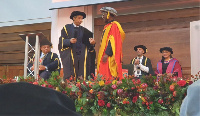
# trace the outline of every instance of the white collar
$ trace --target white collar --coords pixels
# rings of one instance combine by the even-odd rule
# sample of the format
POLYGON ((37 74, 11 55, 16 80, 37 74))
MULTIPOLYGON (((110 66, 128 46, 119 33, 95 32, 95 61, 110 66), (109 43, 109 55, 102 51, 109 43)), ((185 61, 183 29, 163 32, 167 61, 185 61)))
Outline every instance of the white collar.
POLYGON ((143 59, 143 55, 142 57, 138 57, 137 55, 137 59, 143 59))
POLYGON ((73 22, 74 27, 78 27, 80 26, 76 26, 73 22))

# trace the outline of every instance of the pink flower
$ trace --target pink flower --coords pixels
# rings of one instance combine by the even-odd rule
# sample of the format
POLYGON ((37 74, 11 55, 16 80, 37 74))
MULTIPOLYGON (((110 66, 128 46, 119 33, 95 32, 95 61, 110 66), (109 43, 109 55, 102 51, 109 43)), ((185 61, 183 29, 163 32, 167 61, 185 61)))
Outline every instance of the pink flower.
POLYGON ((111 103, 107 103, 107 107, 110 108, 111 107, 111 103))
POLYGON ((115 84, 111 86, 113 89, 117 89, 117 86, 115 84))
POLYGON ((159 99, 158 102, 159 104, 163 104, 163 99, 159 99))
POLYGON ((123 91, 122 89, 118 89, 117 91, 118 95, 122 95, 123 91))
POLYGON ((117 81, 117 85, 123 84, 122 83, 122 81, 117 81))

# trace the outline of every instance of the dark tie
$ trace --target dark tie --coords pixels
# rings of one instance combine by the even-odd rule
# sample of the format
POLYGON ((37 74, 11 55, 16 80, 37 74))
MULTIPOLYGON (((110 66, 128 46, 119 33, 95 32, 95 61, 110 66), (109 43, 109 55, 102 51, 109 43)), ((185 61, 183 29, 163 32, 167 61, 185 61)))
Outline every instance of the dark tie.
MULTIPOLYGON (((137 70, 137 74, 141 73, 139 72, 141 71, 137 70)), ((140 65, 140 58, 138 58, 139 62, 140 65)), ((140 67, 137 67, 137 69, 140 69, 140 67)))

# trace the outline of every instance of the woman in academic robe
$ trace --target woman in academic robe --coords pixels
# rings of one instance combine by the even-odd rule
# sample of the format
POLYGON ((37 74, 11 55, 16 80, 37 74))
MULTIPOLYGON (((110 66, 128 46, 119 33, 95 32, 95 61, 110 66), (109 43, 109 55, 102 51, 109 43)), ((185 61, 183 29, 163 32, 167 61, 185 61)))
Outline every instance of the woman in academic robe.
POLYGON ((155 73, 155 75, 156 73, 158 77, 162 75, 163 74, 167 73, 168 76, 171 76, 182 77, 182 70, 181 65, 180 65, 178 60, 177 59, 172 57, 173 52, 172 48, 168 47, 162 47, 164 48, 160 48, 160 53, 162 53, 162 59, 157 63, 157 67, 155 73))

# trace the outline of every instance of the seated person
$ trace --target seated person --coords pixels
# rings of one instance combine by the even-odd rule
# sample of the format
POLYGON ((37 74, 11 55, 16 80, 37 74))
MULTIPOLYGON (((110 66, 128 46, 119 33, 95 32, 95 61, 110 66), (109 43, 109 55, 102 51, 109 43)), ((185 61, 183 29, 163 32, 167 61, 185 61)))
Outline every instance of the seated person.
POLYGON ((134 49, 137 53, 137 57, 133 59, 132 59, 130 64, 133 64, 134 66, 133 70, 134 76, 140 78, 144 75, 150 75, 148 74, 154 75, 154 72, 152 68, 151 60, 143 55, 147 52, 147 48, 143 45, 138 45, 134 47, 134 49))
POLYGON ((0 109, 1 107, 0 115, 3 116, 31 116, 81 116, 80 114, 76 112, 74 101, 71 99, 66 95, 62 93, 49 88, 47 88, 32 84, 24 82, 19 82, 17 83, 12 83, 0 85, 0 109))
POLYGON ((157 67, 155 73, 155 75, 156 73, 158 77, 162 75, 163 74, 167 73, 168 76, 175 76, 182 77, 182 72, 181 65, 180 65, 178 60, 172 57, 173 52, 172 48, 168 47, 162 47, 164 48, 160 48, 160 53, 162 53, 162 59, 157 63, 157 67))
MULTIPOLYGON (((51 72, 54 71, 58 71, 60 74, 60 65, 61 67, 60 62, 58 56, 56 53, 52 53, 51 50, 51 48, 52 44, 48 41, 43 41, 41 42, 40 43, 40 47, 41 51, 39 63, 39 76, 45 80, 49 78, 51 76, 51 72)), ((31 59, 28 65, 28 68, 33 71, 34 69, 34 55, 32 59, 32 61, 31 59)))

